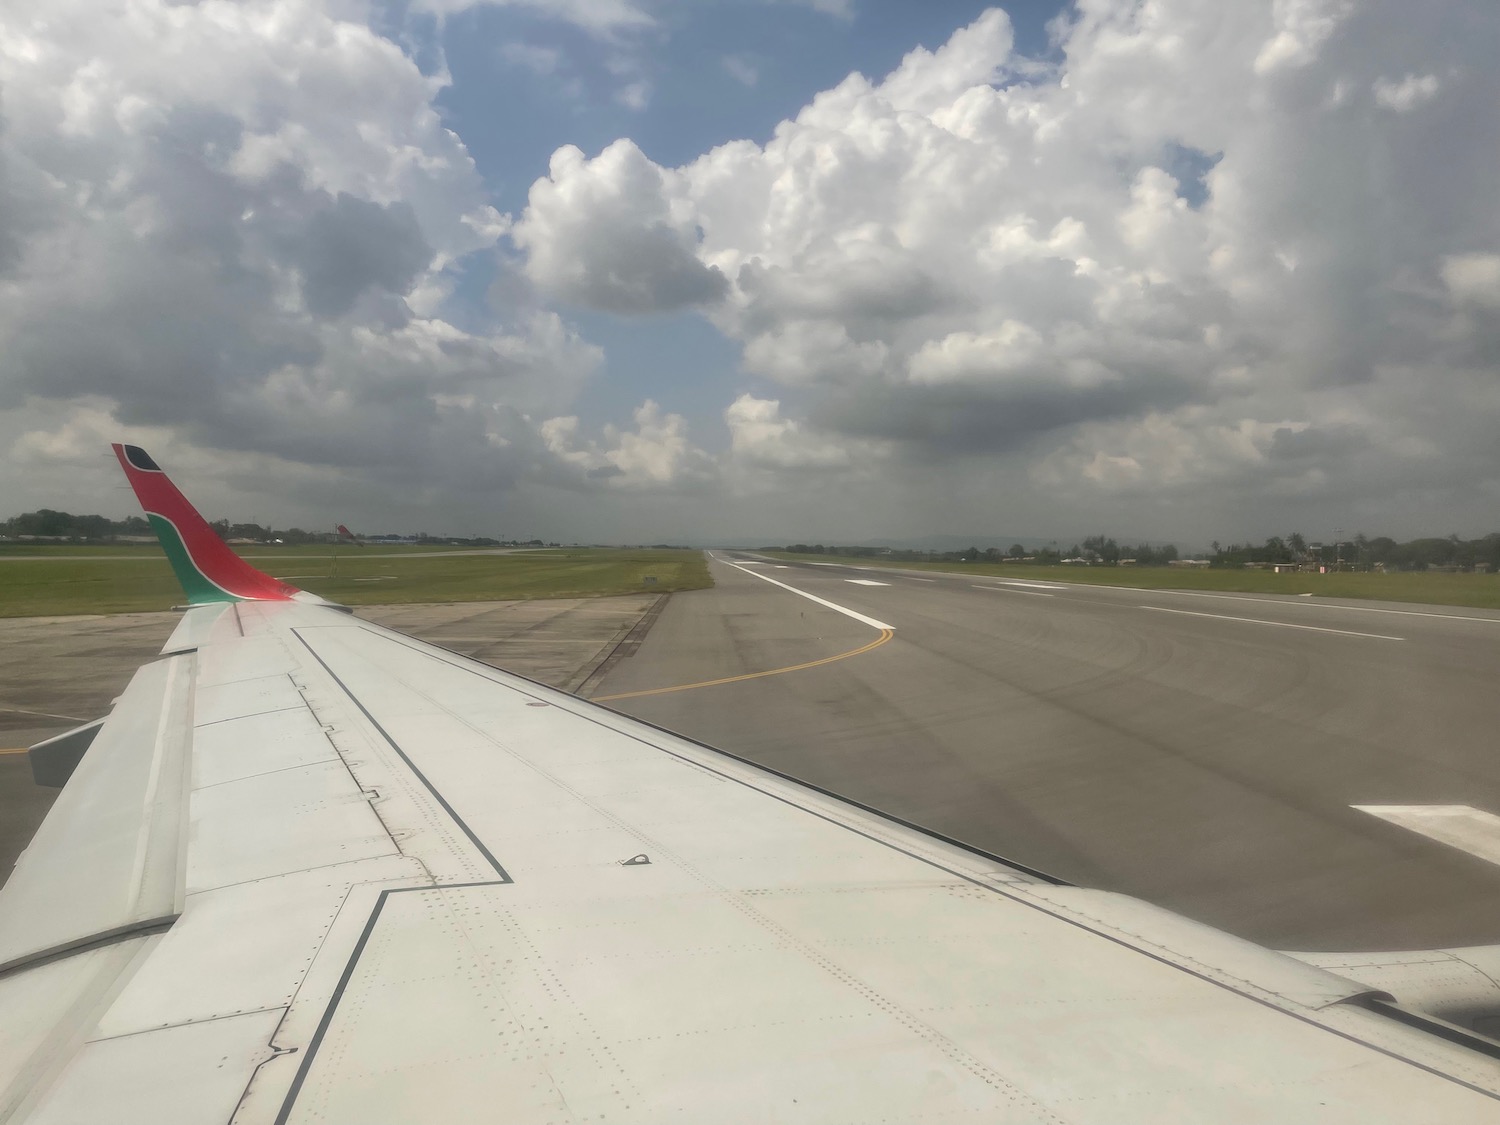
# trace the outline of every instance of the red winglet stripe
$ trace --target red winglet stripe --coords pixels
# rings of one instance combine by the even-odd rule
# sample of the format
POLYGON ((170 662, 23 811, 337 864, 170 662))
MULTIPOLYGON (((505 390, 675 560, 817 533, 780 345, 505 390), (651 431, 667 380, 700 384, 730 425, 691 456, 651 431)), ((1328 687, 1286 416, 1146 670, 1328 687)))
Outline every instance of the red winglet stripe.
MULTIPOLYGON (((231 550, 161 470, 142 468, 127 452, 127 446, 117 443, 112 447, 143 509, 170 522, 177 531, 192 564, 209 582, 235 597, 250 600, 290 600, 301 591, 254 568, 231 550)), ((142 453, 138 458, 153 466, 154 462, 142 453)))

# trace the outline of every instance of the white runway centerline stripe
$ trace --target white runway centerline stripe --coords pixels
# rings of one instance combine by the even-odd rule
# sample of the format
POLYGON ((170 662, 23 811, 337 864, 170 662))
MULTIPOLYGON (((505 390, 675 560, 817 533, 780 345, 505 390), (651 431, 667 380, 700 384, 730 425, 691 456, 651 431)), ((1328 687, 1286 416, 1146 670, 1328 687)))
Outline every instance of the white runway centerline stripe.
POLYGON ((876 629, 894 631, 895 626, 888 624, 822 598, 735 563, 716 559, 745 573, 847 616, 876 629))
POLYGON ((1024 589, 1016 589, 1004 586, 974 584, 972 588, 996 592, 1001 592, 1036 596, 1053 597, 1054 594, 1024 589))
POLYGON ((1005 586, 1024 587, 1045 590, 1064 590, 1068 588, 1064 585, 1042 582, 1036 582, 1008 579, 996 579, 1005 586))
POLYGON ((1350 807, 1377 817, 1500 866, 1500 816, 1466 805, 1351 805, 1350 807))
MULTIPOLYGON (((1323 610, 1356 612, 1477 622, 1500 625, 1500 617, 1483 617, 1450 613, 1404 610, 1330 603, 1321 601, 1293 602, 1280 598, 1264 598, 1234 594, 1224 594, 1177 590, 1153 590, 1152 594, 1203 598, 1317 609, 1323 610)), ((1101 586, 1099 588, 1123 591, 1145 592, 1133 587, 1101 586)), ((1297 594, 1297 598, 1313 598, 1313 594, 1297 594)))
POLYGON ((1405 641, 1404 637, 1358 632, 1354 631, 1234 616, 1175 609, 1140 604, 1137 608, 1151 611, 1260 625, 1357 637, 1393 641, 1405 641))
POLYGON ((849 583, 865 586, 889 586, 889 583, 866 579, 846 579, 845 581, 849 583))

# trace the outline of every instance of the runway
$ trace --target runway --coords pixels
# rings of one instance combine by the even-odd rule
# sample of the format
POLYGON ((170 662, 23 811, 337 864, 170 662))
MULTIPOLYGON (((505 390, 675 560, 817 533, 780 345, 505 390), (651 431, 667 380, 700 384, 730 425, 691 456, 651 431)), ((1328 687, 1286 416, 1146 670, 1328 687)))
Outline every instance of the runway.
POLYGON ((1127 892, 1273 947, 1299 949, 1419 948, 1500 942, 1500 626, 1500 614, 1454 608, 1244 595, 1189 594, 773 561, 719 551, 711 558, 715 589, 674 595, 635 655, 614 665, 590 694, 616 708, 1076 883, 1127 892))

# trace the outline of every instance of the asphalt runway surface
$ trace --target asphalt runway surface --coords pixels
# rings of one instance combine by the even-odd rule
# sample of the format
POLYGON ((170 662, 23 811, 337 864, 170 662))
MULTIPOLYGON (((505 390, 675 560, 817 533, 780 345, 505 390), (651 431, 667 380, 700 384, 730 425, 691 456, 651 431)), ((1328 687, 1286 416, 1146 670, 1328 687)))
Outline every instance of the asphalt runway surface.
POLYGON ((711 565, 717 588, 674 595, 633 657, 612 664, 588 693, 610 706, 1075 883, 1126 892, 1273 947, 1288 949, 1412 949, 1500 942, 1500 753, 1500 614, 1468 609, 1253 595, 1189 594, 777 562, 717 551, 711 565), (837 605, 837 610, 767 582, 766 577, 837 605), (1401 807, 1377 815, 1353 806, 1401 807))

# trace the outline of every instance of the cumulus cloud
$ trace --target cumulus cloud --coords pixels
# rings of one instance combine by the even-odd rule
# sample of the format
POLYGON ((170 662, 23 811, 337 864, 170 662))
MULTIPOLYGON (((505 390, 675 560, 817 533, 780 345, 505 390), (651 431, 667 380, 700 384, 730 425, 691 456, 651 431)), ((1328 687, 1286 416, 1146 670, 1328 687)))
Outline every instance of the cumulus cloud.
MULTIPOLYGON (((1500 169, 1496 25, 1484 0, 1417 6, 1398 0, 1077 0, 1053 26, 1054 47, 1043 60, 1017 53, 1009 18, 995 9, 882 77, 855 74, 817 95, 763 144, 732 139, 675 168, 657 164, 626 138, 594 154, 559 148, 517 219, 495 213, 470 155, 436 110, 446 74, 426 72, 346 3, 139 0, 107 11, 75 0, 19 0, 0 13, 0 401, 11 466, 80 458, 112 420, 161 438, 188 462, 204 448, 308 489, 324 480, 477 493, 527 480, 605 496, 696 495, 707 513, 725 490, 767 496, 797 481, 880 480, 913 503, 976 480, 975 496, 1027 493, 1086 513, 1122 499, 1169 498, 1177 519, 1230 497, 1247 509, 1299 499, 1357 513, 1365 505, 1489 512, 1500 489, 1500 223, 1491 197, 1500 169), (628 424, 585 433, 575 401, 604 358, 562 318, 578 308, 634 319, 694 309, 740 348, 723 425, 648 401, 628 424), (456 294, 466 263, 498 251, 507 283, 527 291, 501 318, 461 307, 456 294)), ((573 0, 544 9, 601 40, 622 98, 648 104, 651 77, 633 51, 653 9, 631 0, 573 0)), ((496 48, 509 64, 553 74, 564 60, 538 48, 496 48)), ((427 0, 434 13, 470 6, 467 0, 427 0)), ((1164 524, 1121 534, 1181 533, 1164 524)))
POLYGON ((1273 34, 1264 42, 1254 59, 1254 72, 1264 74, 1279 68, 1304 66, 1314 61, 1322 44, 1331 36, 1353 8, 1352 0, 1273 0, 1272 9, 1273 34))
POLYGON ((627 0, 416 0, 414 5, 417 9, 445 16, 478 7, 512 7, 527 10, 573 24, 593 34, 608 37, 650 26, 655 22, 644 5, 627 0))
POLYGON ((1444 257, 1440 272, 1444 283, 1456 302, 1500 309, 1500 253, 1474 253, 1444 257))
POLYGON ((1242 475, 1247 470, 1269 473, 1276 442, 1308 430, 1309 423, 1299 420, 1268 422, 1251 419, 1222 421, 1207 417, 1210 412, 1195 406, 1174 414, 1152 413, 1137 421, 1085 425, 1070 446, 1055 451, 1032 467, 1033 479, 1047 486, 1071 487, 1082 481, 1112 493, 1169 485, 1213 483, 1242 475))
POLYGON ((689 219, 669 203, 671 174, 653 164, 631 141, 618 141, 590 161, 573 145, 555 152, 548 177, 532 186, 527 211, 511 235, 527 255, 526 267, 531 280, 550 297, 621 313, 659 312, 718 300, 728 286, 718 269, 702 263, 695 254, 697 235, 689 219))
POLYGON ((602 440, 582 439, 577 416, 562 416, 549 419, 539 427, 549 450, 589 482, 601 482, 611 488, 631 489, 691 486, 710 478, 716 470, 710 457, 690 442, 684 416, 664 412, 656 402, 648 400, 634 412, 635 429, 627 430, 610 424, 603 427, 602 440))
POLYGON ((1409 112, 1436 95, 1440 85, 1438 78, 1430 74, 1420 76, 1409 74, 1398 82, 1377 79, 1374 85, 1374 94, 1378 103, 1397 112, 1409 112))
POLYGON ((818 432, 804 422, 782 416, 780 400, 757 398, 750 394, 742 394, 725 410, 724 418, 731 435, 730 460, 740 469, 784 471, 868 470, 874 467, 890 452, 876 443, 852 441, 830 433, 818 432))
POLYGON ((493 247, 509 221, 491 208, 470 156, 433 107, 442 81, 423 74, 393 42, 311 4, 282 0, 180 6, 144 0, 106 12, 83 4, 11 5, 0 18, 0 86, 5 90, 0 172, 5 254, 0 260, 0 407, 7 411, 15 481, 34 480, 50 461, 92 462, 109 438, 144 434, 195 466, 194 448, 276 464, 304 484, 314 471, 366 488, 483 491, 549 471, 545 442, 531 419, 564 408, 600 365, 601 353, 544 310, 503 325, 459 329, 443 311, 457 262, 493 247))
MULTIPOLYGON (((1227 5, 1207 0, 1081 0, 1056 26, 1057 62, 1018 56, 1006 14, 990 10, 936 50, 916 49, 880 81, 856 74, 817 96, 763 145, 731 141, 678 168, 657 167, 624 141, 593 158, 565 149, 520 222, 529 268, 539 283, 582 304, 630 314, 693 304, 742 346, 744 371, 797 392, 765 421, 767 397, 740 398, 726 416, 736 434, 807 425, 827 440, 880 441, 906 466, 981 455, 1011 460, 1022 479, 1107 494, 1129 483, 1189 491, 1209 481, 1291 480, 1308 497, 1342 488, 1338 466, 1306 472, 1312 453, 1350 465, 1379 450, 1431 451, 1434 424, 1417 405, 1435 381, 1500 422, 1481 365, 1500 350, 1495 318, 1479 314, 1500 303, 1499 230, 1489 187, 1500 174, 1499 78, 1486 60, 1497 44, 1478 1, 1436 9, 1388 0, 1289 0, 1227 5), (585 232, 575 245, 565 269, 550 257, 551 232, 585 232), (652 247, 628 270, 608 247, 632 238, 652 247), (725 281, 695 288, 689 258, 725 281), (1420 130, 1404 123, 1418 107, 1432 119, 1420 130)), ((1461 426, 1472 480, 1500 479, 1500 448, 1461 426)))

